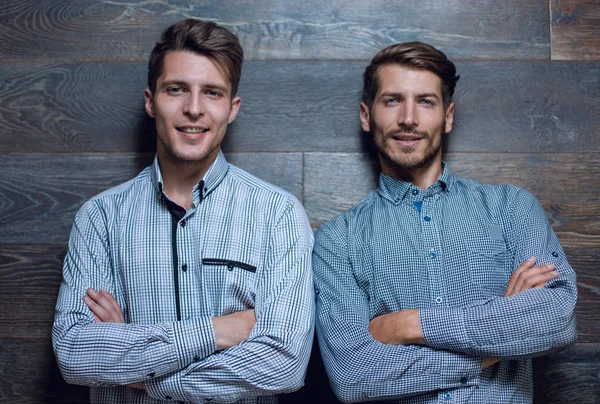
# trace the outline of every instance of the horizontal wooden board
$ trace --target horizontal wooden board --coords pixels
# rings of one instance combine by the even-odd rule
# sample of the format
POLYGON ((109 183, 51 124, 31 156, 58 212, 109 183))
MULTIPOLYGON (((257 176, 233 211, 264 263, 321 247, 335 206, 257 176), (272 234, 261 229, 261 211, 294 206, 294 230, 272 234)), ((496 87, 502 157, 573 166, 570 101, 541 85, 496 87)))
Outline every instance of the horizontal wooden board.
POLYGON ((68 385, 61 376, 56 363, 49 338, 42 340, 12 339, 0 339, 0 392, 0 401, 4 404, 84 404, 89 402, 89 388, 81 386, 68 385))
MULTIPOLYGON (((57 295, 62 277, 62 264, 67 248, 66 244, 20 244, 2 243, 0 247, 0 313, 0 338, 46 339, 50 335, 57 295)), ((565 248, 570 263, 577 273, 579 296, 576 308, 579 341, 587 343, 600 343, 600 272, 597 264, 600 259, 600 248, 565 248)))
POLYGON ((392 43, 416 40, 431 42, 458 58, 484 58, 537 59, 550 57, 550 43, 548 5, 546 0, 514 0, 509 7, 495 0, 472 0, 456 2, 443 2, 427 0, 399 4, 383 0, 364 1, 356 0, 323 2, 316 0, 297 2, 282 0, 259 0, 248 2, 210 0, 201 2, 189 0, 151 1, 67 0, 4 0, 0 6, 0 61, 61 60, 145 60, 164 27, 188 17, 214 21, 237 33, 248 59, 368 59, 380 49, 392 43))
MULTIPOLYGON (((61 243, 67 241, 75 213, 85 201, 102 191, 132 178, 152 161, 152 155, 142 154, 91 154, 81 155, 59 154, 9 154, 1 157, 2 176, 0 180, 0 243, 12 242, 21 243, 61 243)), ((298 153, 227 153, 231 161, 250 172, 287 190, 302 200, 302 155, 298 153)))
MULTIPOLYGON (((564 246, 588 248, 600 246, 600 187, 597 181, 600 176, 600 154, 523 154, 449 153, 444 156, 454 172, 481 182, 498 184, 509 183, 524 187, 533 193, 540 201, 546 210, 548 218, 564 246)), ((365 195, 377 187, 378 166, 371 155, 334 153, 305 153, 305 179, 304 204, 313 226, 317 227, 353 206, 365 195)))
MULTIPOLYGON (((0 63, 0 139, 0 153, 23 152, 154 152, 156 143, 153 121, 145 115, 143 105, 146 71, 145 62, 54 63, 0 63)), ((536 62, 491 61, 487 62, 461 62, 457 64, 461 77, 455 95, 456 107, 455 128, 448 136, 447 149, 454 152, 600 152, 600 107, 600 62, 536 62)), ((358 116, 364 62, 274 61, 253 61, 245 65, 239 92, 243 100, 239 116, 230 127, 223 148, 231 152, 360 152, 366 149, 370 136, 361 132, 358 116)))
MULTIPOLYGON (((88 388, 66 384, 59 373, 49 340, 32 340, 0 339, 0 353, 3 359, 0 363, 0 402, 8 404, 77 403, 82 404, 88 402, 88 388)), ((600 398, 600 344, 576 344, 559 353, 534 360, 534 375, 535 403, 554 404, 572 403, 581 404, 596 404, 600 398)), ((279 400, 286 404, 310 402, 328 403, 336 403, 326 385, 325 373, 320 373, 321 383, 313 383, 313 375, 308 373, 306 387, 296 395, 284 396, 279 400)), ((309 366, 309 372, 317 369, 309 366)))
POLYGON ((558 353, 534 360, 534 404, 596 404, 600 402, 600 344, 576 344, 558 353))
POLYGON ((600 8, 597 0, 579 0, 575 1, 555 0, 550 0, 551 24, 551 52, 553 60, 600 60, 600 8))

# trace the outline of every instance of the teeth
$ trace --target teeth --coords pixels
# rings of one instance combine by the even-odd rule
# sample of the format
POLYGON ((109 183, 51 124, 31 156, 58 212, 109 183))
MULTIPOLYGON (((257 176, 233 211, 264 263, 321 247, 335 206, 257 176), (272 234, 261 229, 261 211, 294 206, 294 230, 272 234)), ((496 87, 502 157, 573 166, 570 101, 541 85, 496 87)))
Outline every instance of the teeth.
POLYGON ((202 133, 206 131, 206 129, 198 128, 182 128, 180 129, 182 132, 189 133, 202 133))

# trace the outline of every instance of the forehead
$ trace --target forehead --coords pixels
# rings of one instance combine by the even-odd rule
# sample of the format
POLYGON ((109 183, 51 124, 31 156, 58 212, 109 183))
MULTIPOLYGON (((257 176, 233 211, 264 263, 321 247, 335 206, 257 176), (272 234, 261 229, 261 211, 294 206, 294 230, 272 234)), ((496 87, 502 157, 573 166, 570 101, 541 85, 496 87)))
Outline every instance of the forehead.
POLYGON ((169 81, 179 81, 188 82, 192 84, 196 83, 203 84, 210 83, 225 86, 230 89, 230 85, 228 75, 226 69, 219 63, 212 58, 192 52, 186 51, 171 51, 166 54, 164 58, 161 74, 158 79, 158 83, 169 81))
POLYGON ((427 70, 409 67, 396 64, 387 64, 380 67, 377 72, 378 80, 378 95, 386 92, 412 94, 428 94, 433 93, 438 94, 441 99, 442 95, 442 82, 441 78, 432 72, 427 70))

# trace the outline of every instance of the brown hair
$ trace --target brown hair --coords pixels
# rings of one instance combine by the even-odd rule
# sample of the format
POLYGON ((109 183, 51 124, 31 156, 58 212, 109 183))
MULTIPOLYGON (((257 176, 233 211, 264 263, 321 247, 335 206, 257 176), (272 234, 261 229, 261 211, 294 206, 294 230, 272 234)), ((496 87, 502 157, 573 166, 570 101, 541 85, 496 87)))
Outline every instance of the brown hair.
POLYGON ((444 109, 450 105, 454 91, 455 86, 460 77, 456 72, 456 67, 451 61, 447 59, 446 55, 432 46, 421 42, 409 42, 392 45, 382 50, 374 56, 370 64, 366 69, 364 73, 362 100, 370 109, 373 105, 374 99, 379 89, 378 75, 377 74, 380 66, 388 64, 396 64, 430 71, 438 76, 442 79, 442 94, 444 109))
POLYGON ((243 60, 243 51, 236 35, 227 29, 220 26, 213 22, 209 22, 192 19, 185 19, 168 27, 162 34, 161 40, 157 42, 151 53, 148 65, 148 86, 154 95, 158 78, 162 73, 164 59, 166 54, 171 51, 189 51, 203 55, 214 60, 226 69, 232 89, 231 98, 237 93, 243 60))

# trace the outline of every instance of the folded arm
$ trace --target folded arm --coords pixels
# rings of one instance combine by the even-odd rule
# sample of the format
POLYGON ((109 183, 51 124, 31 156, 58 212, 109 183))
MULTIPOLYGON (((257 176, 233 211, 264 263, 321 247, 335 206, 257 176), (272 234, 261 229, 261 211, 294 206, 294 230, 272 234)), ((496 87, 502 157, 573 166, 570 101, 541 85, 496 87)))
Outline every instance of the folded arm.
POLYGON ((313 257, 313 265, 317 297, 317 333, 324 362, 333 389, 338 398, 345 402, 355 402, 403 398, 443 389, 455 389, 468 388, 478 384, 482 363, 481 358, 417 345, 397 345, 385 344, 375 339, 369 331, 370 317, 368 298, 355 279, 349 259, 347 244, 347 227, 342 218, 338 217, 317 232, 313 257))
POLYGON ((506 241, 512 254, 513 267, 528 257, 536 256, 538 265, 551 265, 558 275, 546 283, 543 288, 535 288, 505 297, 495 297, 460 307, 432 307, 419 310, 424 339, 428 346, 474 355, 514 359, 530 358, 561 349, 577 339, 574 310, 577 296, 575 274, 568 263, 558 240, 546 218, 544 211, 537 200, 525 190, 518 189, 512 200, 506 227, 506 241))
POLYGON ((146 390, 153 398, 164 399, 168 396, 179 401, 201 402, 210 399, 214 402, 232 402, 245 398, 291 392, 302 387, 312 345, 314 326, 314 291, 311 268, 312 232, 303 210, 299 204, 289 205, 270 236, 270 249, 265 267, 260 273, 256 292, 255 305, 256 323, 247 339, 236 345, 219 351, 184 368, 178 372, 146 382, 146 390))
POLYGON ((103 289, 115 294, 114 278, 103 211, 92 201, 83 205, 75 220, 63 269, 63 278, 57 303, 53 331, 53 345, 59 367, 66 382, 85 385, 124 385, 146 381, 162 375, 173 373, 193 363, 195 357, 203 358, 215 352, 217 347, 211 317, 199 318, 184 321, 142 325, 144 324, 95 323, 93 315, 83 300, 88 288, 103 289))

